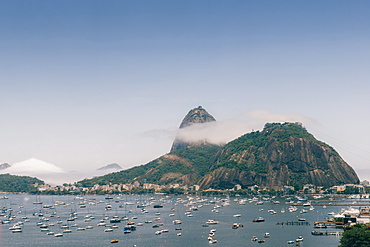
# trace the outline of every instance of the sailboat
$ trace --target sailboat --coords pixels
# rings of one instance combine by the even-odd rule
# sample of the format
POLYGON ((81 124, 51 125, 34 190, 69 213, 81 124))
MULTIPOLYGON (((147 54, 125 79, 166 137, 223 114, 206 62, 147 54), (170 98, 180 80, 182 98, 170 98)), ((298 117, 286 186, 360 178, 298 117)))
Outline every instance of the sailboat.
POLYGON ((35 204, 43 204, 43 202, 39 201, 37 195, 36 197, 36 201, 32 203, 35 204))

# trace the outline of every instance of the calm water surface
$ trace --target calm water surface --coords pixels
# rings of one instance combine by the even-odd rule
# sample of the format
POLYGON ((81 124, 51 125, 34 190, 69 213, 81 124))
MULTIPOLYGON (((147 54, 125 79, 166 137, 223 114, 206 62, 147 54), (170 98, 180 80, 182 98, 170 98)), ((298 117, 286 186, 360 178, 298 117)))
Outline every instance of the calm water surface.
MULTIPOLYGON (((180 247, 225 246, 257 246, 274 247, 297 246, 294 244, 286 244, 290 240, 295 240, 299 235, 305 239, 299 246, 306 247, 315 247, 319 246, 332 247, 339 245, 339 237, 333 236, 311 236, 314 221, 324 221, 329 212, 339 212, 342 207, 338 206, 314 206, 315 210, 307 210, 307 213, 299 213, 304 206, 298 206, 297 212, 288 212, 288 206, 282 198, 279 205, 266 200, 263 205, 255 205, 255 202, 240 205, 230 197, 230 206, 222 206, 220 201, 210 204, 214 198, 201 198, 208 201, 194 204, 194 206, 203 205, 195 211, 191 211, 193 217, 187 217, 186 213, 190 206, 185 204, 186 197, 180 197, 185 200, 176 202, 178 197, 173 198, 156 195, 142 196, 113 196, 114 200, 108 199, 104 196, 87 196, 81 197, 67 196, 6 195, 9 199, 0 199, 0 207, 10 209, 0 219, 5 221, 7 215, 16 216, 9 224, 0 224, 0 246, 61 246, 66 247, 95 246, 125 246, 166 247, 176 246, 180 247), (121 218, 125 216, 136 223, 142 222, 144 226, 137 226, 137 230, 127 234, 122 233, 127 221, 114 224, 119 227, 110 232, 104 232, 106 227, 97 225, 106 215, 110 218, 116 215, 121 218), (55 233, 62 233, 60 226, 66 224, 72 232, 63 234, 63 237, 55 237, 42 232, 37 222, 42 222, 49 225, 48 229, 55 233), (13 233, 9 228, 19 221, 24 221, 26 216, 30 219, 25 223, 21 233, 13 233), (298 221, 298 218, 305 218, 311 225, 277 225, 276 222, 298 221), (219 241, 215 244, 208 243, 208 234, 211 229, 217 229, 214 238, 219 241), (136 205, 152 201, 151 205, 146 207, 147 213, 141 211, 136 205), (218 224, 207 227, 201 226, 209 219, 220 221, 218 224), (253 235, 265 240, 264 244, 250 241, 253 235), (257 223, 251 221, 259 216, 264 217, 266 221, 257 223), (77 213, 75 221, 67 221, 73 211, 77 213), (237 229, 232 229, 232 224, 237 222, 245 226, 237 229), (168 232, 156 236, 155 231, 168 228, 168 232), (52 208, 43 208, 47 205, 53 205, 59 201, 66 205, 57 205, 52 208), (81 231, 76 231, 78 227, 84 228, 90 225, 94 228, 81 231), (89 222, 85 222, 86 216, 91 214, 95 217, 89 222), (176 219, 182 220, 182 224, 176 226, 172 222, 176 219), (220 205, 217 212, 211 212, 215 205, 220 205), (163 208, 153 208, 153 204, 162 204, 163 208), (164 223, 158 228, 151 227, 157 223, 164 223), (109 242, 114 239, 119 239, 118 243, 113 244, 109 242), (268 213, 270 209, 277 211, 275 215, 268 213), (263 238, 266 232, 270 233, 270 238, 263 238), (42 213, 46 220, 35 214, 42 213), (108 205, 112 205, 110 210, 104 209, 108 205), (33 204, 39 200, 44 204, 33 204), (285 208, 285 213, 281 213, 281 208, 285 208), (146 221, 153 221, 153 223, 143 223, 146 221), (233 215, 240 214, 239 218, 233 215), (133 202, 127 205, 126 202, 133 202), (181 236, 176 235, 181 232, 181 236), (156 221, 157 217, 161 218, 156 221)), ((114 225, 108 220, 104 220, 109 225, 114 225)))

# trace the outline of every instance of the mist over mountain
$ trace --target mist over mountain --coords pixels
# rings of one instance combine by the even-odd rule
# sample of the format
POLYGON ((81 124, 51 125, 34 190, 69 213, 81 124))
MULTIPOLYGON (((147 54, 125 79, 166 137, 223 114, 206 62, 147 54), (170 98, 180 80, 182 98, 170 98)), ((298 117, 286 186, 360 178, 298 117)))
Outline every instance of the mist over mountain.
POLYGON ((194 126, 193 131, 204 126, 204 124, 216 121, 214 117, 208 113, 205 109, 200 106, 193 109, 188 112, 188 113, 184 118, 180 125, 178 134, 175 139, 171 148, 171 151, 187 147, 203 145, 208 143, 208 140, 206 138, 200 139, 199 135, 196 134, 198 133, 194 131, 195 137, 191 135, 187 132, 180 131, 186 128, 189 129, 194 126))
POLYGON ((48 184, 53 185, 60 185, 64 183, 72 183, 81 179, 91 177, 98 176, 102 176, 110 172, 117 171, 123 169, 117 164, 112 164, 105 166, 100 169, 95 170, 73 171, 66 171, 54 164, 34 158, 29 159, 12 164, 14 165, 4 164, 5 169, 0 169, 0 174, 10 174, 16 176, 23 176, 36 177, 44 181, 48 184))
POLYGON ((67 173, 61 168, 53 164, 34 158, 30 158, 30 159, 12 164, 12 165, 0 171, 3 174, 8 173, 14 175, 23 176, 27 176, 36 177, 48 183, 52 184, 56 184, 55 181, 61 182, 62 177, 68 177, 64 175, 67 173))
MULTIPOLYGON (((188 185, 199 184, 202 189, 212 188, 219 189, 229 189, 238 184, 245 188, 252 185, 257 185, 272 188, 276 188, 287 185, 299 188, 308 183, 319 186, 330 186, 349 183, 358 183, 359 180, 355 172, 339 155, 332 147, 316 139, 299 123, 287 123, 266 123, 262 131, 253 131, 223 145, 214 145, 202 136, 193 135, 189 138, 185 136, 176 137, 174 141, 170 152, 144 165, 138 166, 119 172, 81 181, 85 186, 91 186, 95 183, 130 183, 135 181, 159 184, 177 183, 181 185, 188 185)), ((187 131, 183 133, 190 133, 189 129, 194 127, 205 130, 217 121, 201 106, 188 112, 179 128, 187 131)))

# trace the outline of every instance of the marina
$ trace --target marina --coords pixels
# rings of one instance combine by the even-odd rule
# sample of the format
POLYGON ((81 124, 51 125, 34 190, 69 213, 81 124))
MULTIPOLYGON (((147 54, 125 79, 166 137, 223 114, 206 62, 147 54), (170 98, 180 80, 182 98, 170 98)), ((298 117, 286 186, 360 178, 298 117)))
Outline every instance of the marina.
POLYGON ((148 247, 165 246, 207 246, 211 245, 222 246, 231 245, 238 246, 282 246, 289 246, 292 242, 300 246, 326 246, 330 247, 338 246, 340 237, 343 230, 335 227, 335 223, 327 220, 344 210, 351 200, 340 200, 343 204, 310 209, 302 204, 293 207, 287 198, 248 198, 220 196, 214 197, 204 197, 195 195, 187 196, 143 195, 113 195, 108 197, 96 195, 74 196, 37 196, 37 205, 35 196, 23 194, 8 194, 6 199, 0 200, 1 214, 0 213, 1 246, 69 246, 73 247, 82 246, 109 246, 113 243, 117 246, 144 246, 148 247), (320 227, 333 229, 316 229, 320 227))

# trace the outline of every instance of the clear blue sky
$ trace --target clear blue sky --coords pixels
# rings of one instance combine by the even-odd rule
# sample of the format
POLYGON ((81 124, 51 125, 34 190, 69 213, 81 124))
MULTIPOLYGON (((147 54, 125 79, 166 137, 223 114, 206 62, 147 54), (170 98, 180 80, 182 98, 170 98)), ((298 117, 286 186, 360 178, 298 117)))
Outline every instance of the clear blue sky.
POLYGON ((1 137, 0 162, 14 163, 33 157, 52 163, 66 170, 94 169, 115 162, 126 168, 145 163, 169 151, 175 132, 184 116, 190 109, 201 105, 219 121, 247 122, 244 132, 263 127, 264 121, 303 121, 304 126, 319 139, 333 146, 347 162, 359 172, 362 179, 370 177, 370 144, 369 140, 370 114, 370 1, 174 1, 34 1, 5 0, 0 2, 0 95, 1 137))

